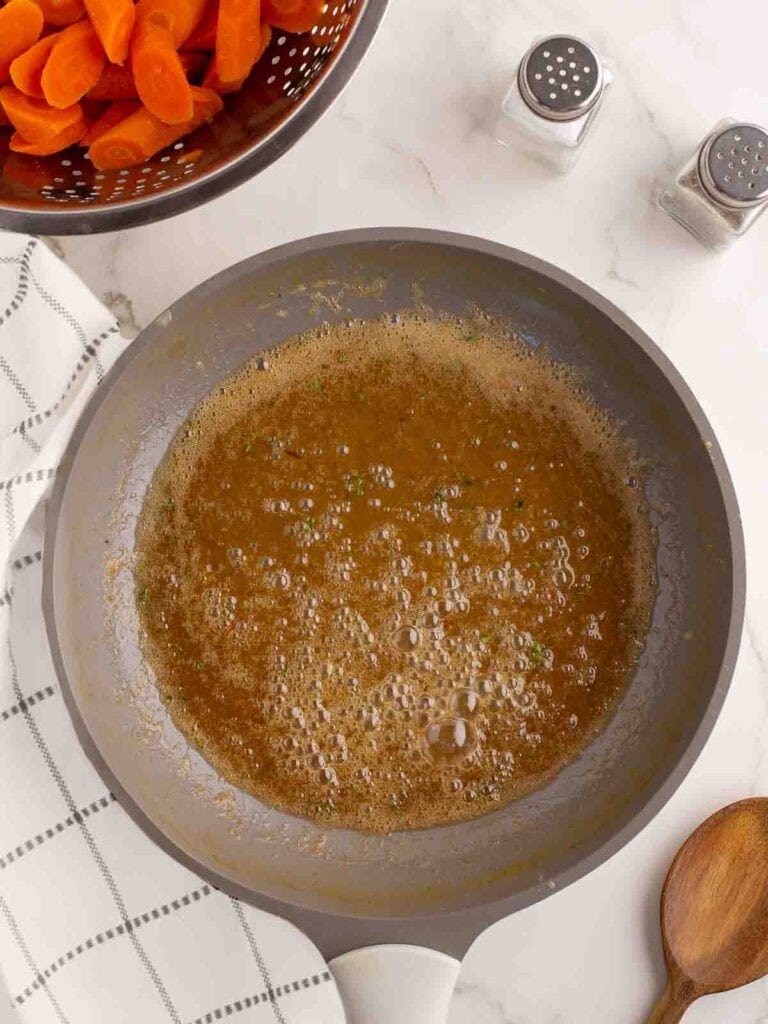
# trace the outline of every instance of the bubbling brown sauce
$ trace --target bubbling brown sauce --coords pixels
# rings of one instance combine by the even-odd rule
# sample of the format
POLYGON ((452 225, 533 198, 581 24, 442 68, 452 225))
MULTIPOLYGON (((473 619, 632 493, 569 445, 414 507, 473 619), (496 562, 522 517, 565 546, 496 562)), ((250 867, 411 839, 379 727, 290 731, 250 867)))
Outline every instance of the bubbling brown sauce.
POLYGON ((179 729, 225 778, 271 807, 328 824, 375 832, 425 827, 472 818, 542 785, 598 733, 618 701, 642 649, 653 599, 653 544, 633 454, 614 426, 588 402, 565 372, 479 318, 471 323, 410 315, 330 329, 286 343, 229 379, 199 405, 174 439, 148 490, 137 534, 136 593, 146 652, 163 700, 179 729))

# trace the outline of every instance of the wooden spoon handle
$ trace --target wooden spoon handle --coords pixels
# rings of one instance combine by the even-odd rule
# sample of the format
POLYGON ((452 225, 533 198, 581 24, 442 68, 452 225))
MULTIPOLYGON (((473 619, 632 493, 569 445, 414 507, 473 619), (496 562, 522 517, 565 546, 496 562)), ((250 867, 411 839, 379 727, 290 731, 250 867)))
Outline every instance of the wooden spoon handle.
POLYGON ((678 1024, 695 998, 689 993, 675 987, 670 983, 655 1008, 647 1024, 678 1024))

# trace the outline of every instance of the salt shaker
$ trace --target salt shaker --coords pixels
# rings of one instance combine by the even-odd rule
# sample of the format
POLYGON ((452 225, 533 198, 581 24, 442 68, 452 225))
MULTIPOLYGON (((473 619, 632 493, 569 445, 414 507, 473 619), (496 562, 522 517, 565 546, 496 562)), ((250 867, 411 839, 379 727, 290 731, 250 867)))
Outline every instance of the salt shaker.
POLYGON ((612 75, 591 46, 576 37, 558 34, 536 42, 523 57, 515 80, 503 99, 494 134, 501 144, 520 151, 539 162, 563 172, 570 170, 576 161, 589 131, 594 124, 606 90, 612 81, 612 75))
POLYGON ((768 206, 768 133, 758 126, 728 118, 719 122, 676 176, 674 180, 659 196, 659 205, 705 245, 716 251, 724 251, 751 227, 768 206))

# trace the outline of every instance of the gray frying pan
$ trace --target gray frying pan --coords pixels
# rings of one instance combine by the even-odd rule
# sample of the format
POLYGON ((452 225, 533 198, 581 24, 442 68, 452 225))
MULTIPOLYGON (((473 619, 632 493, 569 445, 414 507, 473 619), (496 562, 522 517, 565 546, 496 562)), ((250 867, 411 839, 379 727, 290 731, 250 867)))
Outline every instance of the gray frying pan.
MULTIPOLYGON (((485 241, 436 231, 385 229, 344 232, 292 243, 240 263, 189 293, 147 328, 119 360, 84 414, 66 451, 49 506, 45 555, 44 609, 54 660, 75 725, 91 758, 123 805, 159 844, 213 885, 298 924, 329 958, 372 943, 411 944, 460 957, 486 925, 574 881, 615 853, 647 824, 680 783, 702 748, 723 702, 735 661, 742 624, 745 580, 743 542, 736 500, 721 452, 703 412, 679 375, 647 336, 606 300, 570 276, 531 256, 485 241), (413 306, 416 295, 435 310, 459 314, 471 304, 510 321, 531 345, 544 345, 553 357, 577 369, 596 403, 618 416, 649 466, 645 491, 658 528, 658 596, 647 648, 618 710, 601 736, 545 788, 475 821, 415 832, 373 836, 319 826, 272 810, 228 785, 187 745, 164 713, 138 649, 130 563, 135 527, 145 489, 174 432, 200 398, 256 352, 322 322, 379 315, 413 306)), ((456 962, 441 955, 400 945, 340 958, 336 973, 344 988, 352 975, 381 983, 375 996, 348 995, 354 1020, 437 1021, 442 1010, 402 1005, 403 986, 446 1004, 456 962)))

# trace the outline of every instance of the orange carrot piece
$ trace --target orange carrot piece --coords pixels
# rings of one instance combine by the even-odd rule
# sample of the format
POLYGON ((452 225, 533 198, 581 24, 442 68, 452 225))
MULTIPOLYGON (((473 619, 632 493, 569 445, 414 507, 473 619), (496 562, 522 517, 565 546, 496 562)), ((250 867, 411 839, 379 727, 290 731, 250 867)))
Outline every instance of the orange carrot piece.
POLYGON ((11 62, 10 69, 10 78, 14 85, 26 95, 40 99, 44 98, 41 79, 43 70, 57 39, 57 34, 52 34, 41 39, 26 51, 11 62))
POLYGON ((58 134, 50 135, 45 139, 37 142, 32 142, 26 139, 16 130, 10 141, 10 149, 15 152, 36 156, 45 156, 60 152, 77 143, 82 137, 88 126, 87 119, 83 118, 58 134))
MULTIPOLYGON (((126 66, 107 64, 98 82, 89 90, 87 97, 92 100, 112 102, 122 100, 138 99, 138 94, 132 71, 126 66)), ((206 66, 206 58, 204 54, 199 52, 186 52, 178 54, 188 80, 193 81, 199 76, 206 66)))
POLYGON ((79 141, 81 145, 87 148, 91 145, 107 131, 119 124, 138 109, 138 102, 130 100, 122 100, 110 104, 91 124, 83 136, 79 141))
POLYGON ((189 121, 193 114, 193 102, 191 88, 171 34, 166 27, 146 17, 141 17, 134 32, 131 51, 131 65, 138 95, 145 107, 162 121, 168 124, 179 124, 189 121))
POLYGON ((88 99, 103 101, 111 101, 137 99, 138 95, 131 70, 126 66, 107 64, 98 80, 87 93, 88 99))
POLYGON ((87 19, 72 25, 60 32, 43 71, 41 80, 44 95, 48 103, 56 107, 66 107, 76 102, 87 93, 100 78, 106 63, 104 50, 91 23, 87 19))
POLYGON ((141 163, 214 117, 224 107, 221 98, 212 91, 198 87, 192 87, 194 106, 193 118, 184 124, 168 126, 142 107, 115 127, 104 133, 90 148, 89 156, 97 170, 122 169, 141 163))
POLYGON ((85 0, 86 10, 110 63, 122 64, 127 59, 130 48, 130 43, 135 21, 135 7, 132 0, 85 0))
MULTIPOLYGON (((202 83, 204 87, 209 88, 221 95, 226 95, 239 90, 244 83, 245 79, 231 83, 225 83, 220 80, 217 71, 215 55, 211 59, 202 83)), ((268 24, 262 24, 260 30, 261 34, 260 47, 254 63, 258 61, 268 46, 271 40, 272 30, 268 24)))
POLYGON ((260 47, 261 40, 260 25, 260 0, 220 0, 215 52, 217 72, 220 80, 226 84, 234 83, 243 81, 251 71, 260 47))
POLYGON ((323 12, 326 4, 326 0, 262 0, 263 4, 262 11, 263 20, 275 27, 291 33, 306 33, 316 26, 323 12))
POLYGON ((136 9, 137 22, 146 18, 168 29, 172 36, 177 49, 196 28, 200 22, 205 11, 207 0, 139 0, 136 9))
POLYGON ((10 63, 38 41, 43 28, 43 15, 41 9, 31 0, 12 0, 0 9, 0 83, 8 81, 10 74, 10 63))
POLYGON ((203 51, 215 49, 218 18, 218 0, 208 0, 208 4, 198 25, 182 43, 182 50, 203 51))
POLYGON ((45 23, 54 27, 64 27, 77 21, 85 14, 85 8, 83 0, 35 0, 36 4, 41 8, 45 23))
POLYGON ((78 103, 64 109, 54 108, 43 101, 27 96, 12 85, 6 85, 0 89, 0 102, 8 118, 21 136, 31 143, 42 141, 64 131, 83 118, 83 111, 78 103))

